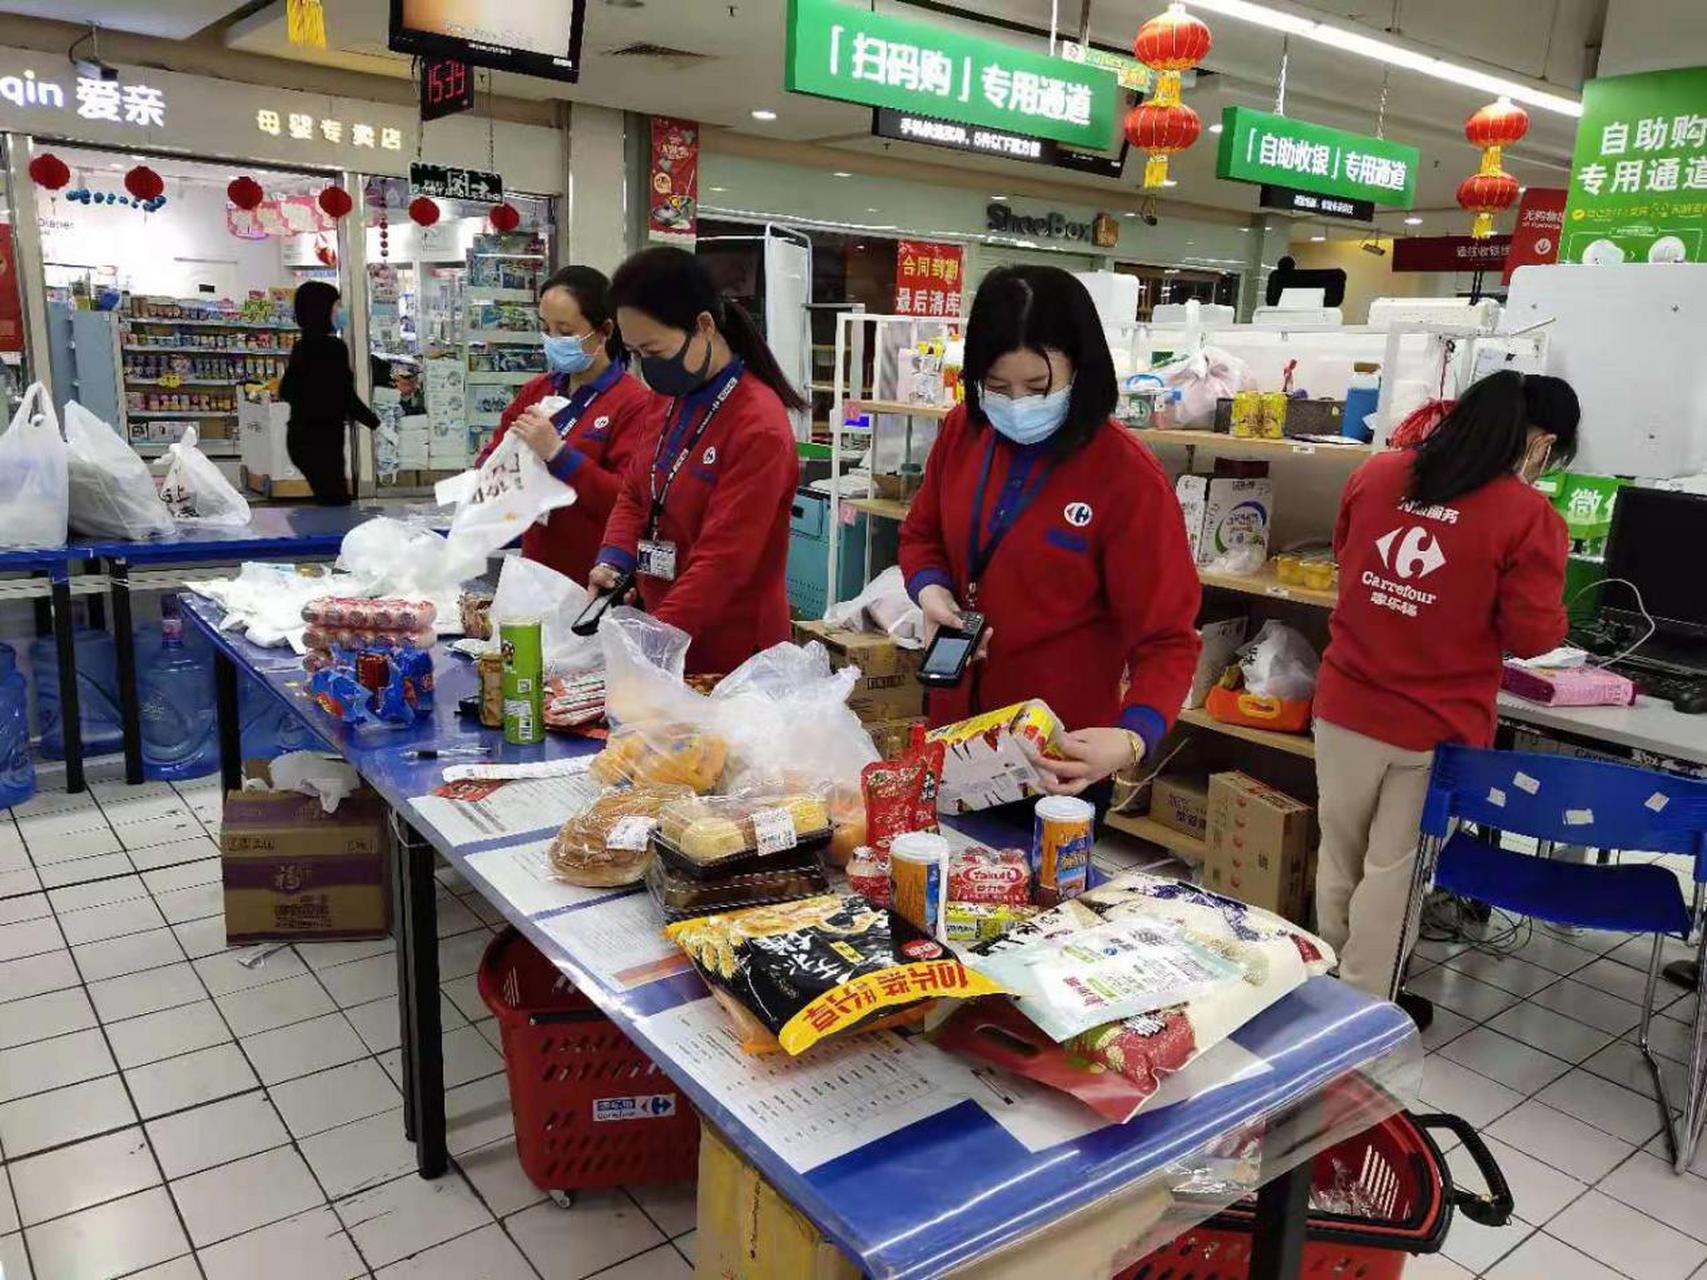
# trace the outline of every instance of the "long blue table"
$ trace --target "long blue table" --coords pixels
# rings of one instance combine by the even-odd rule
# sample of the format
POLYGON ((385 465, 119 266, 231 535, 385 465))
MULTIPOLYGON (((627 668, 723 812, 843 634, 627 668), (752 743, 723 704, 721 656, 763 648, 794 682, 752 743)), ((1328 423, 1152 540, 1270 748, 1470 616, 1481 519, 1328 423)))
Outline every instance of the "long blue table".
MULTIPOLYGON (((440 786, 445 761, 405 759, 409 748, 489 745, 494 761, 546 760, 586 753, 592 744, 552 737, 537 747, 516 747, 455 713, 455 703, 476 688, 472 665, 439 647, 435 652, 437 693, 433 718, 406 730, 349 729, 314 708, 297 658, 281 650, 262 650, 218 628, 219 610, 207 602, 191 601, 185 613, 215 647, 223 774, 228 790, 238 783, 237 671, 243 668, 355 769, 394 810, 400 1006, 406 1080, 405 1124, 424 1177, 446 1169, 433 866, 435 849, 653 1058, 712 1124, 828 1237, 873 1276, 923 1277, 970 1270, 999 1251, 1051 1247, 1101 1214, 1155 1202, 1173 1162, 1206 1152, 1220 1139, 1258 1122, 1267 1125, 1252 1274, 1260 1280, 1286 1280, 1298 1274, 1312 1158, 1325 1142, 1324 1098, 1355 1077, 1385 1081, 1416 1057, 1416 1031, 1401 1011, 1326 978, 1313 979, 1235 1034, 1234 1043, 1266 1064, 1266 1070, 1118 1125, 1104 1125, 1035 1152, 1011 1135, 978 1101, 965 1100, 801 1172, 745 1120, 726 1083, 708 1077, 663 1035, 664 1020, 710 998, 696 974, 678 973, 633 985, 612 981, 577 937, 576 919, 630 899, 635 890, 615 890, 559 905, 524 910, 496 873, 508 855, 553 832, 563 815, 541 812, 537 829, 469 843, 447 838, 413 802, 440 786)), ((1336 1138, 1380 1121, 1397 1104, 1376 1089, 1368 1106, 1334 1117, 1336 1138)))

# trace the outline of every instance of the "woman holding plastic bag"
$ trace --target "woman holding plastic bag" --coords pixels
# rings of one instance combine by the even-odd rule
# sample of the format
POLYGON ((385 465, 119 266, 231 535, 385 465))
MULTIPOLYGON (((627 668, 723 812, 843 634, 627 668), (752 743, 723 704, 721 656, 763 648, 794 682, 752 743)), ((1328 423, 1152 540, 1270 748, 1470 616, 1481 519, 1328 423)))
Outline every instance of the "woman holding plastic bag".
POLYGON ((928 716, 938 725, 1034 697, 1045 700, 1069 729, 1061 744, 1065 759, 1043 761, 1051 790, 1075 794, 1137 763, 1153 750, 1182 705, 1195 668, 1200 587, 1178 502, 1165 472, 1143 443, 1111 418, 1118 392, 1113 365, 1093 302, 1082 284, 1057 267, 1013 267, 991 273, 977 291, 966 330, 964 406, 948 414, 929 456, 922 488, 900 532, 900 558, 909 591, 923 610, 927 632, 960 624, 963 608, 987 619, 981 653, 957 686, 932 690, 928 716))
POLYGON ((340 299, 337 289, 324 281, 307 281, 296 290, 294 306, 301 335, 292 350, 279 389, 280 398, 290 406, 286 440, 289 457, 308 482, 318 505, 345 506, 351 501, 344 462, 348 422, 352 417, 371 429, 378 426, 378 418, 356 393, 348 348, 336 332, 340 299))
MULTIPOLYGON (((1573 389, 1561 379, 1502 370, 1473 385, 1431 433, 1411 448, 1381 453, 1354 472, 1344 489, 1333 542, 1342 581, 1316 689, 1315 729, 1321 839, 1316 896, 1318 932, 1339 953, 1341 978, 1383 999, 1395 989, 1395 970, 1434 748, 1443 742, 1491 745, 1503 652, 1529 657, 1555 648, 1568 631, 1563 601, 1568 540, 1564 522, 1531 482, 1575 453, 1580 410, 1573 389)), ((1404 992, 1400 1001, 1424 1026, 1432 1014, 1427 1001, 1404 992)))
POLYGON ((545 524, 531 524, 521 539, 523 554, 584 585, 630 462, 653 439, 653 395, 629 376, 605 275, 589 267, 572 265, 555 272, 540 289, 538 308, 548 371, 523 385, 501 417, 497 432, 476 461, 479 466, 512 431, 544 462, 553 476, 576 489, 577 502, 552 512, 545 524))
POLYGON ((608 525, 590 582, 600 592, 615 589, 632 573, 646 610, 693 637, 685 664, 688 674, 727 673, 751 656, 791 635, 785 571, 798 462, 789 411, 806 407, 751 320, 738 304, 720 297, 702 261, 684 250, 656 247, 632 256, 615 272, 611 292, 623 338, 649 388, 657 394, 652 445, 629 470, 608 525))

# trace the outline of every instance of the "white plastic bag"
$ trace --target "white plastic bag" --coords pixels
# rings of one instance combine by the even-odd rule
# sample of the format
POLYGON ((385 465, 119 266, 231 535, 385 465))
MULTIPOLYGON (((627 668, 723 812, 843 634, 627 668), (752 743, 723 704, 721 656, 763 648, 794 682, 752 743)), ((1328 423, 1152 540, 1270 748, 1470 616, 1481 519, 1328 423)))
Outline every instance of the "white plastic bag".
POLYGON ((247 525, 251 518, 249 504, 197 445, 200 435, 194 426, 186 429, 180 441, 168 446, 170 459, 159 496, 174 520, 184 523, 229 527, 247 525))
POLYGON ((472 578, 485 571, 487 558, 522 534, 528 526, 553 510, 573 504, 577 496, 574 489, 553 477, 538 456, 514 433, 508 433, 477 472, 475 479, 458 501, 447 539, 449 559, 459 578, 472 578))
POLYGON ((67 453, 51 398, 39 381, 28 387, 6 433, 0 436, 0 546, 63 546, 67 540, 69 499, 67 453))
POLYGON ((923 648, 924 628, 922 611, 908 596, 900 566, 890 566, 877 576, 852 600, 832 604, 826 612, 825 620, 834 626, 860 631, 883 633, 903 648, 923 648))
POLYGON ((861 673, 851 664, 833 672, 823 646, 815 641, 802 647, 785 641, 756 654, 719 682, 709 697, 714 711, 711 723, 729 744, 729 764, 724 783, 733 788, 780 791, 810 790, 830 797, 839 787, 857 791, 863 766, 880 758, 869 735, 846 701, 861 673))
POLYGON ((1238 391, 1251 386, 1246 362, 1216 346, 1205 346, 1195 354, 1152 371, 1159 374, 1167 385, 1179 393, 1171 410, 1174 420, 1170 425, 1181 427, 1208 426, 1212 424, 1218 400, 1231 397, 1238 391))
POLYGON ((572 625, 591 599, 584 587, 546 565, 516 555, 505 557, 489 613, 494 630, 505 621, 540 619, 544 672, 549 676, 586 673, 603 667, 603 651, 598 635, 583 637, 573 634, 572 625))
POLYGON ((1253 694, 1292 700, 1307 700, 1313 697, 1320 660, 1310 643, 1301 633, 1276 621, 1267 621, 1256 638, 1240 651, 1240 662, 1246 690, 1253 694))
POLYGON ((1205 572, 1238 576, 1250 576, 1259 573, 1267 562, 1267 547, 1260 543, 1237 543, 1219 554, 1204 568, 1205 572))
POLYGON ((68 464, 70 528, 82 534, 136 540, 172 534, 174 527, 172 517, 162 502, 146 462, 105 422, 74 399, 65 405, 64 428, 68 464))
POLYGON ((605 666, 607 720, 614 726, 674 718, 704 699, 684 686, 685 659, 691 637, 685 632, 633 608, 616 605, 603 614, 597 634, 605 666))

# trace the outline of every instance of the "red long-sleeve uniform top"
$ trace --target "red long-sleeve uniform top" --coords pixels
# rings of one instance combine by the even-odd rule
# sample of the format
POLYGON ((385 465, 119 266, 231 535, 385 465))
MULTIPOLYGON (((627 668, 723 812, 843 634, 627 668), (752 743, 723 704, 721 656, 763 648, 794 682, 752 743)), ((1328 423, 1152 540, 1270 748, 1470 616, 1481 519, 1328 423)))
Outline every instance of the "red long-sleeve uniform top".
POLYGON ((622 364, 615 362, 598 378, 567 394, 561 375, 546 373, 524 384, 503 414, 493 439, 479 455, 476 465, 483 463, 521 413, 548 395, 569 395, 570 403, 553 419, 566 445, 547 464, 553 475, 576 488, 577 502, 549 513, 546 524, 531 524, 521 538, 523 554, 584 585, 602 541, 605 527, 632 460, 648 451, 656 439, 658 398, 634 378, 628 376, 622 364))
POLYGON ((685 666, 689 674, 728 672, 758 651, 789 638, 791 630, 786 584, 786 566, 793 495, 798 483, 798 458, 790 420, 775 392, 736 363, 697 392, 678 401, 659 401, 647 447, 626 473, 597 558, 624 571, 634 568, 639 542, 648 536, 654 479, 661 490, 679 452, 689 450, 667 494, 656 538, 676 544, 676 577, 669 581, 642 574, 637 583, 646 610, 692 636, 685 666), (697 437, 697 432, 729 377, 736 384, 697 437))
POLYGON ((948 415, 927 461, 923 485, 900 532, 900 560, 911 594, 934 582, 951 588, 961 605, 985 613, 993 635, 986 662, 972 665, 959 686, 931 691, 928 714, 936 725, 1033 697, 1044 699, 1070 729, 1121 725, 1139 733, 1151 748, 1175 719, 1189 687, 1200 645, 1195 625, 1201 591, 1178 502, 1163 467, 1131 433, 1110 421, 1067 458, 1055 461, 1049 442, 1023 448, 970 423, 964 407, 948 415), (968 598, 972 524, 977 518, 988 535, 1000 509, 1011 510, 1047 467, 1047 476, 1000 542, 979 582, 975 607, 968 598), (980 506, 979 479, 993 440, 995 449, 980 506))
POLYGON ((1407 750, 1429 750, 1446 741, 1486 747, 1493 739, 1502 652, 1531 657, 1560 645, 1569 629, 1563 599, 1568 541, 1566 526, 1544 496, 1514 475, 1506 475, 1449 502, 1430 506, 1408 502, 1413 454, 1402 449, 1377 456, 1354 472, 1343 494, 1333 542, 1341 580, 1316 693, 1315 714, 1323 720, 1407 750))

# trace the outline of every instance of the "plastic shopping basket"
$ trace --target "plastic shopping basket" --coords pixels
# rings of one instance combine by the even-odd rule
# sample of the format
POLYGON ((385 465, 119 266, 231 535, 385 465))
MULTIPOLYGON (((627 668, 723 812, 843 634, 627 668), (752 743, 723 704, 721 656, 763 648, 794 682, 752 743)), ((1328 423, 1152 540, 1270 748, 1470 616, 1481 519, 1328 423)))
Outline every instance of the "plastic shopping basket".
POLYGON ((479 992, 500 1025, 520 1162, 531 1180, 544 1191, 568 1191, 692 1179, 697 1173, 699 1130, 697 1113, 666 1076, 542 954, 513 928, 506 928, 488 945, 478 975, 479 992))
MULTIPOLYGON (((1445 1239, 1455 1207, 1478 1224, 1504 1226, 1514 1209, 1512 1195, 1492 1154, 1471 1126, 1455 1116, 1398 1112, 1374 1127, 1324 1151, 1313 1161, 1313 1182, 1317 1191, 1332 1188, 1340 1170, 1350 1170, 1365 1200, 1379 1210, 1380 1217, 1349 1216, 1310 1210, 1300 1275, 1345 1280, 1398 1280, 1408 1255, 1436 1252, 1445 1239), (1456 1187, 1429 1129, 1448 1129, 1463 1142, 1490 1190, 1485 1198, 1456 1187)), ((1183 1234, 1120 1274, 1121 1280, 1248 1280, 1255 1213, 1247 1200, 1183 1234)), ((1359 1080, 1341 1089, 1369 1090, 1374 1087, 1359 1080)))

